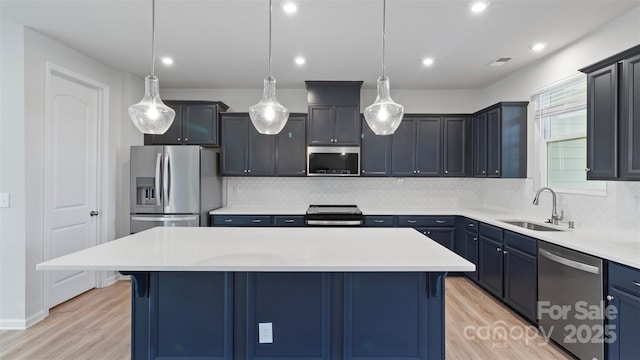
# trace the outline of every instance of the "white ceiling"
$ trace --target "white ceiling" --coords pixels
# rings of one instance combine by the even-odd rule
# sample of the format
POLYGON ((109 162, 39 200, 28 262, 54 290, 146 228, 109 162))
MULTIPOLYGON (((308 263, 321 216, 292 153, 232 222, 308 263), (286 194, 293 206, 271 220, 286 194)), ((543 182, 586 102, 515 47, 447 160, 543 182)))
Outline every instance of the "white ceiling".
MULTIPOLYGON (((639 0, 493 0, 484 14, 472 14, 469 10, 470 0, 388 0, 386 70, 393 88, 416 89, 475 89, 485 87, 529 64, 573 42, 607 22, 640 5, 639 0), (548 48, 539 54, 528 48, 536 41, 548 42, 548 48), (486 65, 501 57, 513 57, 511 61, 500 68, 486 65), (435 64, 427 69, 420 61, 428 56, 435 58, 435 64)), ((156 0, 156 56, 170 55, 176 59, 173 67, 155 66, 162 88, 262 88, 262 80, 267 73, 268 27, 268 0, 156 0)), ((273 0, 273 74, 280 88, 304 88, 304 80, 364 80, 365 87, 372 88, 381 71, 382 0, 292 0, 298 4, 298 12, 290 16, 282 11, 282 0, 273 0), (295 66, 293 58, 300 55, 308 59, 303 67, 295 66)), ((151 0, 1 0, 3 15, 32 28, 111 67, 143 77, 150 72, 151 0)))

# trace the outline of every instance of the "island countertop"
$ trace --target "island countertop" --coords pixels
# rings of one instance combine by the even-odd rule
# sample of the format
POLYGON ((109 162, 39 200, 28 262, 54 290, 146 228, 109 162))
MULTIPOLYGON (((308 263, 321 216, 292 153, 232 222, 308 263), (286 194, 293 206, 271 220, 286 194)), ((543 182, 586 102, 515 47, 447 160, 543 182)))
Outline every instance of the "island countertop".
POLYGON ((239 271, 262 272, 450 272, 475 271, 475 266, 470 262, 411 228, 249 228, 231 228, 158 227, 38 264, 37 270, 77 270, 154 271, 239 271))

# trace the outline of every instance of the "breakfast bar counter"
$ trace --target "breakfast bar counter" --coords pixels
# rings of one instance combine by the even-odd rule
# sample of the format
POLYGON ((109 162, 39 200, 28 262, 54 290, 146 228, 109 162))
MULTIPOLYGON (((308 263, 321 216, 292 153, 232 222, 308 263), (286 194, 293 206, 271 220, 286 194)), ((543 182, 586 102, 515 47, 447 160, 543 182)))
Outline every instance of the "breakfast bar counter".
POLYGON ((117 270, 132 277, 132 359, 182 358, 233 359, 280 359, 284 358, 333 359, 396 358, 417 359, 444 359, 444 278, 447 272, 475 271, 474 265, 436 242, 409 228, 194 228, 158 227, 39 264, 39 270, 117 270))

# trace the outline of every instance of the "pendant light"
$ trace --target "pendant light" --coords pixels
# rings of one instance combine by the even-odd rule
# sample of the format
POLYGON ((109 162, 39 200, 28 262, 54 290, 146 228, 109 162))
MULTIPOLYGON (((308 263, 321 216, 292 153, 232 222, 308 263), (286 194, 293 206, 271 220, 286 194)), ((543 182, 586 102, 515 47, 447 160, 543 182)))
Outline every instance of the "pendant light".
POLYGON ((140 102, 129 107, 128 111, 133 123, 142 133, 149 134, 164 134, 173 123, 175 116, 175 111, 163 103, 159 95, 159 85, 158 78, 154 75, 155 65, 155 0, 152 0, 152 35, 151 54, 152 58, 151 63, 151 75, 145 77, 145 93, 143 98, 140 102))
POLYGON ((368 125, 376 135, 389 135, 393 134, 400 124, 402 120, 404 112, 403 106, 393 101, 390 96, 389 78, 385 74, 385 67, 384 63, 385 59, 386 21, 386 0, 383 0, 383 20, 382 43, 382 74, 377 81, 377 96, 375 102, 364 110, 364 116, 368 125))
POLYGON ((284 128, 289 116, 289 110, 280 104, 277 99, 275 93, 275 89, 276 79, 271 76, 271 64, 272 58, 271 54, 272 12, 272 1, 269 0, 269 52, 268 75, 264 80, 264 86, 262 98, 260 102, 250 107, 249 112, 250 118, 257 131, 262 134, 273 135, 277 134, 284 128))

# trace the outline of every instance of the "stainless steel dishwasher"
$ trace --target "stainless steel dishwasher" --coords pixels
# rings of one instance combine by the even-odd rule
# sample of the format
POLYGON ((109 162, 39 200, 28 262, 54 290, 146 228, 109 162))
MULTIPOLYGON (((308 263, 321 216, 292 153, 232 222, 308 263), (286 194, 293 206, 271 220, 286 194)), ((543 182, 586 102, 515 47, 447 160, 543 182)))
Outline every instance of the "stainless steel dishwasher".
POLYGON ((602 259, 562 247, 539 241, 538 250, 538 308, 539 328, 548 336, 580 359, 586 360, 599 359, 604 359, 604 341, 607 337, 603 321, 603 288, 602 259))

